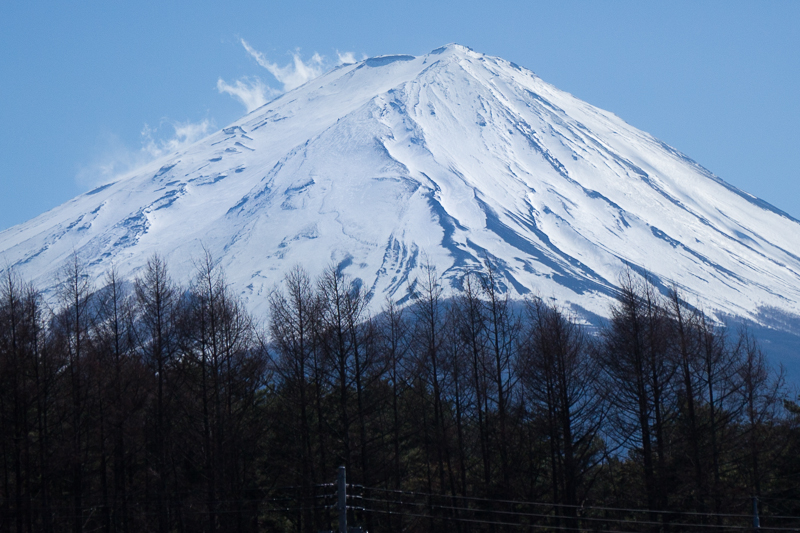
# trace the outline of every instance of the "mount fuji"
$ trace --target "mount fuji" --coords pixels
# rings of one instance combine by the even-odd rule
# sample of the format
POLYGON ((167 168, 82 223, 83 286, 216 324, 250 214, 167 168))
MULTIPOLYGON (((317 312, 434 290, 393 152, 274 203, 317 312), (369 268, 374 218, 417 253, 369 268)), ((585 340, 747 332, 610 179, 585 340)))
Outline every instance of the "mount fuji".
POLYGON ((228 280, 256 315, 266 314, 268 293, 296 263, 314 275, 333 263, 370 292, 376 310, 388 295, 401 299, 426 262, 435 266, 447 285, 457 286, 463 275, 491 257, 506 288, 514 297, 533 292, 588 314, 607 316, 624 265, 650 273, 658 285, 679 287, 693 303, 718 316, 735 315, 765 326, 800 315, 800 221, 727 183, 681 153, 620 119, 542 81, 532 72, 500 58, 487 56, 459 45, 448 45, 421 56, 400 55, 376 57, 339 67, 279 97, 205 139, 80 196, 25 223, 0 232, 0 269, 12 268, 53 297, 57 271, 76 253, 98 285, 113 263, 121 276, 134 277, 152 253, 162 254, 176 279, 187 280, 204 248, 223 266, 228 280))

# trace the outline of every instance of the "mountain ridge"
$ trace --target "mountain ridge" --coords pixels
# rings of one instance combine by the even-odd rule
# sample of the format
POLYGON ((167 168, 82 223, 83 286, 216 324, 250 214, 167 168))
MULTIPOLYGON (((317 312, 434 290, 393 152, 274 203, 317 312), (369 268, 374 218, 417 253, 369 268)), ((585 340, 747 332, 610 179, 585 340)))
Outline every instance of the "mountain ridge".
POLYGON ((54 274, 73 252, 79 253, 97 284, 112 261, 127 276, 134 276, 150 253, 162 253, 180 279, 190 275, 192 260, 205 248, 212 252, 252 311, 266 312, 266 295, 288 269, 301 262, 313 274, 334 263, 365 284, 378 307, 384 296, 401 297, 423 261, 431 262, 453 287, 467 270, 479 268, 484 256, 493 260, 509 291, 518 296, 533 291, 604 317, 625 263, 648 272, 664 286, 674 284, 707 309, 757 321, 766 308, 797 316, 800 312, 800 221, 724 181, 682 153, 620 119, 546 83, 529 70, 452 43, 423 56, 381 56, 341 66, 277 98, 182 151, 161 158, 112 183, 102 185, 26 223, 0 232, 0 251, 7 264, 41 286, 52 298, 54 274))

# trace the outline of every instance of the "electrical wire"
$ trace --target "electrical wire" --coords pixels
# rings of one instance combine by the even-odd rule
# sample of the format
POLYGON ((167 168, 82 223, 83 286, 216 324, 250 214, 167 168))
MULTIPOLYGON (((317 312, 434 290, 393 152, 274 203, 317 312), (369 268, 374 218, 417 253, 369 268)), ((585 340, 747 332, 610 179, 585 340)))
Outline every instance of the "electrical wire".
MULTIPOLYGON (((369 498, 364 498, 364 501, 402 505, 410 505, 426 507, 432 510, 437 509, 453 511, 462 511, 512 516, 543 518, 553 519, 557 515, 547 514, 485 509, 469 508, 449 506, 434 504, 430 505, 422 502, 404 502, 384 500, 369 498)), ((607 523, 613 523, 629 525, 642 525, 663 526, 665 523, 643 520, 630 520, 613 518, 591 517, 574 517, 562 516, 558 518, 607 523)), ((753 527, 727 525, 674 522, 675 525, 703 528, 721 528, 726 529, 749 530, 753 527)), ((455 517, 440 517, 438 518, 458 520, 461 518, 455 517)), ((792 528, 782 528, 791 531, 796 530, 792 528)))
MULTIPOLYGON (((365 490, 420 496, 428 498, 459 499, 464 500, 514 504, 534 506, 540 506, 560 508, 566 507, 579 509, 642 513, 648 513, 699 516, 715 516, 735 518, 752 518, 752 515, 744 514, 708 513, 685 511, 653 510, 610 507, 576 505, 541 502, 534 502, 515 500, 495 499, 455 495, 439 494, 433 494, 400 490, 358 486, 365 490)), ((786 517, 789 518, 795 518, 800 520, 800 517, 786 517)))
MULTIPOLYGON (((502 525, 516 527, 528 527, 532 528, 545 529, 569 531, 585 531, 581 529, 562 526, 558 526, 539 524, 525 524, 475 519, 461 518, 439 517, 424 514, 410 513, 405 513, 382 510, 374 509, 367 509, 364 511, 394 515, 398 515, 434 519, 456 520, 462 522, 495 525, 502 525)), ((640 533, 631 531, 629 532, 614 532, 617 533, 640 533)))

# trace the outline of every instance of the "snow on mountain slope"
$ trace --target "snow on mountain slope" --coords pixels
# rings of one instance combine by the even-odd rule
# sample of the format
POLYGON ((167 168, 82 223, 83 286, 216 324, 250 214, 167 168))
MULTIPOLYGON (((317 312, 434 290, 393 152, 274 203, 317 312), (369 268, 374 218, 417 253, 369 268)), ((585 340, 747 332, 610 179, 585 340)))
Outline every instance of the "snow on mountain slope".
POLYGON ((134 276, 153 252, 163 254, 176 278, 186 281, 204 246, 221 264, 254 313, 265 313, 267 293, 298 262, 313 274, 335 263, 372 290, 378 307, 386 294, 401 298, 423 262, 430 260, 452 285, 469 269, 479 267, 485 255, 495 259, 508 287, 515 295, 532 291, 604 316, 624 263, 650 271, 661 283, 678 285, 703 307, 757 320, 765 309, 800 315, 800 222, 731 186, 670 147, 614 116, 559 90, 512 63, 451 44, 423 56, 383 56, 340 67, 280 97, 198 143, 74 199, 26 223, 0 233, 1 268, 13 267, 52 295, 54 275, 75 250, 99 282, 112 262, 125 276, 134 276))

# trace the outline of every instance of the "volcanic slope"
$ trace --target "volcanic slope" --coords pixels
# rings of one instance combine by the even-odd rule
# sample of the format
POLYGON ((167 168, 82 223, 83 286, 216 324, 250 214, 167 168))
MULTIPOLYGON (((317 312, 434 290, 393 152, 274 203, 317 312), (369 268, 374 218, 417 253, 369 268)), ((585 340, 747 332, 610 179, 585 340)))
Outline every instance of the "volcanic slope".
POLYGON ((479 268, 485 256, 493 259, 507 289, 516 295, 532 292, 604 316, 624 265, 650 272, 658 283, 682 287, 690 300, 709 310, 760 320, 765 311, 800 315, 800 221, 729 185, 681 153, 616 117, 545 83, 532 72, 500 58, 486 56, 459 45, 449 45, 419 57, 401 55, 377 57, 339 67, 278 98, 192 146, 80 196, 28 222, 0 232, 1 269, 11 267, 53 296, 55 275, 76 251, 98 285, 112 263, 122 276, 135 276, 154 251, 165 257, 176 279, 187 280, 204 247, 219 263, 254 313, 265 314, 268 293, 291 267, 300 263, 313 275, 334 263, 372 292, 375 310, 388 295, 402 299, 424 263, 434 264, 447 283, 456 286, 466 270, 479 268))

